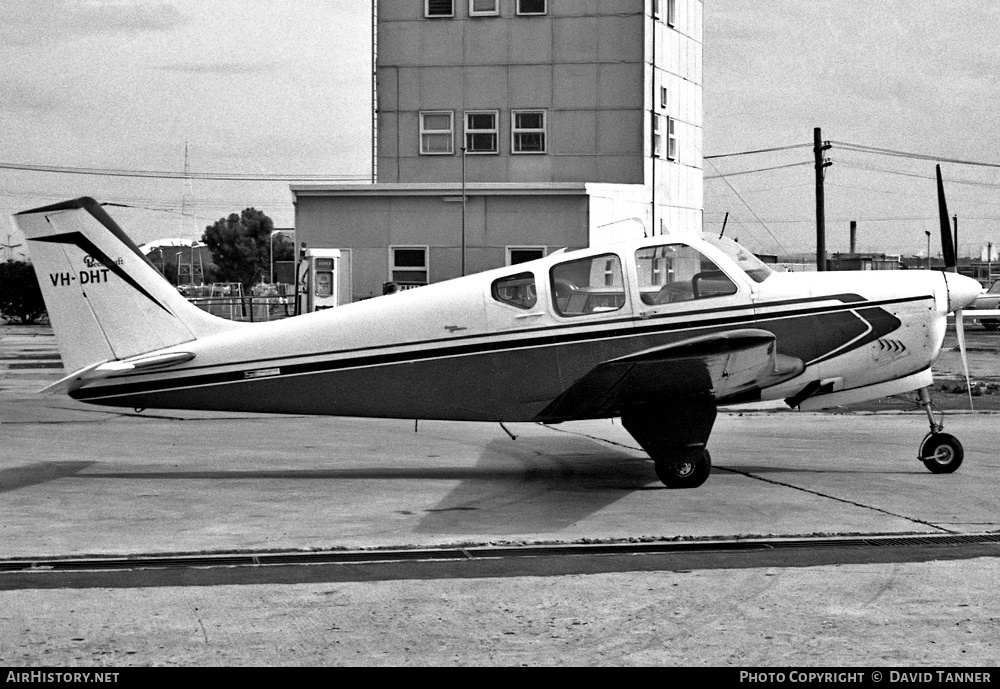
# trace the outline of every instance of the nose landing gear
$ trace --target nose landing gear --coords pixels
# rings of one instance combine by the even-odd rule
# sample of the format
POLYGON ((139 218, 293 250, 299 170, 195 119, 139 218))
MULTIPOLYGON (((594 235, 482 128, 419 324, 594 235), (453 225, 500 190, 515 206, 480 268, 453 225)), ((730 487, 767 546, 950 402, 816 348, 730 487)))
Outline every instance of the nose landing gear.
POLYGON ((960 466, 964 458, 964 450, 958 439, 951 435, 943 432, 943 425, 935 420, 928 388, 921 388, 918 393, 920 406, 926 411, 930 424, 930 431, 921 443, 918 458, 930 472, 937 474, 954 473, 960 466))

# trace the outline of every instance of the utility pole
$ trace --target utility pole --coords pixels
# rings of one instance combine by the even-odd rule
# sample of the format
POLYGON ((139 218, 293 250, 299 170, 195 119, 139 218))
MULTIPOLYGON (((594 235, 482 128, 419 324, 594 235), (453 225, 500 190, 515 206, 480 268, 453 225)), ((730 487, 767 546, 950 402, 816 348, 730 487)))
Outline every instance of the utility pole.
POLYGON ((825 169, 833 163, 824 157, 824 152, 830 149, 831 145, 823 141, 821 128, 816 127, 814 131, 814 143, 816 186, 816 214, 817 236, 817 271, 823 271, 827 270, 826 251, 825 191, 824 186, 825 169))

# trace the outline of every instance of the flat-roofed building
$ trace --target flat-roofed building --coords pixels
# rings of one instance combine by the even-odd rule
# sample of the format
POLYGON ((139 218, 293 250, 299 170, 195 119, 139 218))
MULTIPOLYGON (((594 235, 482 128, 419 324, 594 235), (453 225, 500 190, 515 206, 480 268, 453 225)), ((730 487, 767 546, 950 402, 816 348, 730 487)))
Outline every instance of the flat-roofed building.
POLYGON ((416 262, 423 251, 424 270, 410 271, 410 277, 433 282, 503 265, 563 247, 576 248, 648 234, 700 231, 703 211, 702 132, 702 0, 384 0, 377 5, 376 36, 377 145, 373 148, 376 185, 293 185, 299 238, 310 246, 347 249, 352 298, 370 297, 401 271, 399 261, 416 262))

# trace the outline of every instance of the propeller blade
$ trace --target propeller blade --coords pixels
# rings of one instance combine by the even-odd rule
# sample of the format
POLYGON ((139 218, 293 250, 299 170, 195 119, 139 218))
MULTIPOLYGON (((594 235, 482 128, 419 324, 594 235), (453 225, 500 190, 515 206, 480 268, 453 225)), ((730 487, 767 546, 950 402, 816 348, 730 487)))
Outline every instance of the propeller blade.
POLYGON ((952 234, 952 229, 949 217, 945 195, 941 167, 939 163, 936 167, 938 202, 941 233, 942 252, 944 259, 946 269, 955 269, 957 265, 956 249, 952 234))
MULTIPOLYGON (((940 163, 936 167, 938 202, 943 256, 946 270, 957 274, 957 256, 947 206, 940 163)), ((970 410, 974 411, 974 406, 971 388, 971 380, 967 354, 964 324, 963 309, 959 308, 954 312, 956 332, 963 366, 970 406, 970 410)))
POLYGON ((963 309, 959 309, 955 311, 955 320, 956 332, 966 381, 970 407, 970 411, 975 411, 974 406, 971 388, 971 379, 966 347, 966 341, 964 327, 963 309))

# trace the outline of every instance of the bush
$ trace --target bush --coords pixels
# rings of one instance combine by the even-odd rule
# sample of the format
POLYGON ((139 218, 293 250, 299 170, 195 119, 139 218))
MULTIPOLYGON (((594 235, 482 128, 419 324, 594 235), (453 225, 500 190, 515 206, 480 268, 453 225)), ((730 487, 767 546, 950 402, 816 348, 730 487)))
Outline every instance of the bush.
POLYGON ((22 324, 32 324, 45 316, 46 310, 40 287, 34 269, 30 263, 19 261, 0 262, 0 317, 9 322, 18 322, 22 324))

